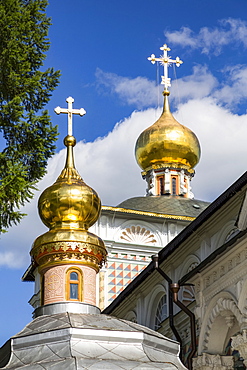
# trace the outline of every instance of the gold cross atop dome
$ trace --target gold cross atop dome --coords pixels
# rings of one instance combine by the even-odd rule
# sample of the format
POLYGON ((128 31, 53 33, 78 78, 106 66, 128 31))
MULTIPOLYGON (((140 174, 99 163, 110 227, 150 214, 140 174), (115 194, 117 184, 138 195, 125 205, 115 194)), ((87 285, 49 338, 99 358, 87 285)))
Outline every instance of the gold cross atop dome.
POLYGON ((168 89, 171 85, 170 81, 172 80, 169 78, 168 77, 168 66, 172 64, 173 63, 175 63, 178 68, 183 62, 179 57, 176 57, 176 59, 171 59, 168 55, 168 51, 172 50, 165 44, 161 47, 160 46, 160 50, 163 50, 163 57, 162 55, 158 58, 157 59, 153 53, 148 59, 149 60, 150 60, 152 64, 155 64, 155 62, 160 62, 162 66, 163 64, 164 70, 164 76, 161 76, 162 80, 161 84, 163 84, 165 88, 166 91, 168 91, 168 89))
POLYGON ((72 115, 75 114, 82 116, 86 114, 86 112, 83 108, 79 109, 73 109, 72 106, 74 100, 72 97, 68 97, 66 100, 66 101, 68 104, 68 108, 63 108, 59 107, 59 106, 54 109, 55 113, 59 115, 61 113, 69 114, 68 115, 68 135, 71 136, 72 136, 72 115))

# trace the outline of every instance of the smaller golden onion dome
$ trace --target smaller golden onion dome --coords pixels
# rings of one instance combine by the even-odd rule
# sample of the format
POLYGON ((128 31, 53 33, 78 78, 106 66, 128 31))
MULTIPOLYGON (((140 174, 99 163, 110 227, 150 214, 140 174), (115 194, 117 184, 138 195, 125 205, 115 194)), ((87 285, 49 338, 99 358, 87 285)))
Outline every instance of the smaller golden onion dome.
POLYGON ((42 221, 45 225, 51 229, 65 228, 74 229, 82 229, 86 230, 96 222, 99 216, 101 208, 101 202, 96 192, 84 182, 74 166, 73 151, 76 141, 74 137, 69 135, 64 139, 64 143, 67 148, 67 155, 65 167, 54 184, 44 190, 39 199, 38 206, 39 214, 42 221))
POLYGON ((97 221, 101 208, 101 202, 99 197, 95 191, 85 183, 75 168, 74 163, 73 148, 76 144, 76 140, 72 134, 72 114, 85 115, 85 109, 72 109, 73 98, 69 97, 66 101, 68 102, 68 109, 58 107, 54 110, 57 114, 64 113, 68 114, 68 135, 64 138, 64 143, 67 148, 67 154, 65 166, 60 175, 53 185, 44 190, 39 199, 38 204, 38 208, 40 217, 43 222, 50 230, 37 237, 32 246, 30 254, 37 265, 40 273, 43 276, 47 270, 55 266, 62 265, 76 265, 87 266, 98 272, 101 267, 106 260, 107 252, 102 239, 87 230, 97 221))
POLYGON ((200 157, 200 145, 196 136, 192 131, 175 120, 170 111, 168 98, 169 92, 164 90, 164 106, 163 111, 159 119, 151 126, 142 132, 137 140, 135 150, 135 154, 138 165, 145 171, 152 169, 163 167, 167 167, 182 168, 193 173, 193 169, 199 161, 200 157))

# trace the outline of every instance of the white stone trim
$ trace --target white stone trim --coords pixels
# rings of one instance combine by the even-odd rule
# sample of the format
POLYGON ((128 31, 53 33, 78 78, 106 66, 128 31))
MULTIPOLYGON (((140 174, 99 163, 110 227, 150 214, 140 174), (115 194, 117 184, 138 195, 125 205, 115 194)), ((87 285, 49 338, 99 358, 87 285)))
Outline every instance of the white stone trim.
POLYGON ((217 317, 225 311, 230 311, 235 317, 240 327, 242 320, 242 315, 233 297, 229 298, 220 296, 215 298, 213 301, 214 305, 213 304, 209 305, 205 314, 199 340, 198 353, 200 354, 208 349, 210 333, 214 322, 217 317))
POLYGON ((233 369, 233 360, 232 356, 226 356, 214 355, 206 353, 201 354, 203 355, 197 357, 193 359, 193 369, 196 370, 228 370, 233 369))
POLYGON ((239 351, 241 357, 245 360, 244 363, 246 366, 247 362, 247 330, 243 330, 241 334, 239 334, 236 336, 232 337, 232 342, 231 344, 233 349, 239 351))

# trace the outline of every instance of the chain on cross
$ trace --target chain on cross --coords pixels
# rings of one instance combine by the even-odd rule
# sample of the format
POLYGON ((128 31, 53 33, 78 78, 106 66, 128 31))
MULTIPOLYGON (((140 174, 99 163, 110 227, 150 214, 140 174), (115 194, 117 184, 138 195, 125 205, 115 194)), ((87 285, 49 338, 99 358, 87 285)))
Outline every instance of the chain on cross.
POLYGON ((68 135, 72 136, 72 115, 75 114, 82 116, 86 114, 86 112, 83 108, 79 109, 73 109, 72 106, 74 100, 72 97, 68 97, 66 100, 67 104, 68 102, 68 107, 67 109, 65 108, 56 107, 54 110, 56 114, 58 114, 63 113, 68 114, 68 135))
POLYGON ((168 91, 168 89, 171 85, 171 80, 168 76, 168 66, 169 66, 173 63, 175 63, 178 68, 183 62, 179 57, 176 57, 176 59, 171 59, 168 55, 168 51, 172 50, 165 44, 161 47, 160 46, 160 50, 163 50, 163 56, 161 56, 158 58, 156 58, 154 54, 150 55, 152 56, 147 59, 150 60, 152 64, 155 64, 155 62, 160 62, 162 66, 163 64, 164 70, 164 76, 161 76, 162 80, 161 84, 163 84, 165 88, 166 91, 168 91))

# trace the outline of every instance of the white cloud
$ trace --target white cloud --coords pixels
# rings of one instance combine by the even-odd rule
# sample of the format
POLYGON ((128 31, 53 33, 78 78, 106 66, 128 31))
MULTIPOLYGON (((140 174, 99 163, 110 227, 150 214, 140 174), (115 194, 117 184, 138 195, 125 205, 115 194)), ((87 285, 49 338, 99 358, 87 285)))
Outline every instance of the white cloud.
MULTIPOLYGON (((233 114, 225 108, 218 106, 214 98, 203 98, 201 99, 193 99, 181 105, 174 115, 179 121, 192 129, 199 138, 202 149, 202 158, 196 169, 196 175, 192 182, 192 189, 197 199, 212 200, 216 197, 246 170, 246 158, 247 115, 239 116, 233 114)), ((76 167, 86 182, 96 190, 105 205, 116 205, 127 198, 145 194, 146 184, 141 178, 140 169, 137 165, 134 156, 134 148, 136 140, 141 132, 159 117, 160 111, 151 108, 141 112, 135 112, 128 118, 117 124, 112 132, 103 138, 99 138, 93 142, 88 143, 80 142, 75 146, 75 157, 76 167)), ((21 224, 10 229, 8 233, 1 236, 1 243, 0 264, 12 267, 26 267, 29 262, 28 253, 35 238, 46 230, 36 212, 38 195, 37 193, 34 200, 25 207, 25 212, 29 214, 21 224)), ((39 185, 41 190, 52 184, 64 166, 65 158, 65 150, 62 150, 49 161, 48 173, 39 185)))
POLYGON ((211 53, 218 56, 221 52, 223 47, 230 44, 241 44, 245 47, 247 47, 247 22, 240 19, 229 18, 219 21, 219 27, 212 28, 206 27, 202 27, 197 34, 188 27, 183 27, 178 31, 166 31, 165 36, 169 43, 180 45, 183 47, 189 47, 193 49, 201 49, 202 53, 207 54, 211 53))
POLYGON ((157 91, 158 89, 153 81, 151 81, 144 77, 137 77, 133 79, 126 77, 119 76, 113 73, 109 73, 105 72, 98 68, 96 71, 96 76, 97 84, 99 88, 105 88, 112 93, 117 94, 122 101, 130 105, 134 105, 138 109, 145 107, 149 107, 156 104, 157 96, 157 91))
POLYGON ((178 95, 181 100, 181 102, 186 101, 190 99, 195 99, 202 98, 211 94, 214 89, 219 85, 218 81, 208 69, 207 66, 197 65, 193 67, 193 71, 192 75, 186 76, 177 80, 177 83, 174 81, 171 88, 171 97, 178 95), (174 90, 174 95, 173 93, 174 90))
MULTIPOLYGON (((132 104, 141 109, 152 106, 157 106, 160 100, 162 100, 162 85, 156 87, 154 82, 140 76, 136 78, 132 79, 111 73, 107 73, 97 68, 96 75, 98 86, 104 86, 105 91, 109 91, 119 96, 120 99, 126 104, 132 104)), ((208 69, 207 66, 197 65, 193 67, 193 73, 190 75, 179 79, 173 82, 171 89, 171 99, 174 99, 174 96, 178 95, 182 102, 195 97, 200 98, 209 95, 218 84, 217 80, 208 69), (172 94, 174 90, 176 94, 172 94)))
MULTIPOLYGON (((141 131, 157 118, 155 109, 149 109, 148 111, 142 112, 135 112, 128 118, 117 124, 112 132, 103 138, 99 138, 93 142, 85 143, 81 141, 75 146, 75 161, 76 167, 86 183, 92 187, 98 192, 103 204, 112 205, 116 205, 126 198, 137 195, 144 195, 146 187, 141 177, 139 168, 134 159, 134 146, 137 138, 141 131)), ((25 206, 23 211, 29 215, 17 226, 13 226, 7 233, 2 235, 0 241, 1 246, 0 255, 0 265, 6 265, 10 267, 26 267, 29 263, 29 253, 32 244, 37 236, 48 230, 42 223, 38 216, 37 207, 38 198, 41 192, 55 181, 64 166, 65 160, 65 150, 61 150, 48 162, 48 173, 38 185, 40 190, 31 202, 25 206)))
MULTIPOLYGON (((177 100, 179 104, 184 103, 190 99, 198 99, 210 96, 214 98, 219 104, 229 107, 243 102, 247 95, 247 65, 236 65, 231 67, 227 66, 221 71, 221 82, 214 76, 207 66, 198 64, 194 66, 192 74, 181 78, 177 80, 172 81, 171 92, 171 100, 177 100)), ((111 74, 98 70, 98 79, 105 89, 119 96, 122 101, 126 104, 135 104, 142 109, 154 105, 158 106, 162 98, 161 91, 161 87, 154 87, 154 82, 149 81, 145 78, 139 77, 132 79, 111 74), (158 88, 159 90, 160 100, 157 96, 158 88)))
POLYGON ((195 132, 200 141, 202 152, 201 160, 196 168, 196 175, 192 182, 192 187, 196 198, 211 201, 219 195, 237 179, 247 169, 245 161, 246 151, 245 139, 247 134, 247 114, 241 116, 232 113, 227 109, 216 104, 215 99, 211 98, 206 98, 199 100, 192 100, 181 106, 179 110, 176 114, 177 119, 195 132))
POLYGON ((221 84, 222 85, 219 89, 215 91, 213 95, 219 102, 224 103, 230 106, 234 104, 240 103, 247 98, 247 66, 240 65, 236 65, 232 67, 226 67, 223 72, 227 76, 226 81, 221 84))
POLYGON ((167 40, 169 43, 181 45, 181 46, 186 47, 188 46, 194 49, 199 47, 198 46, 198 38, 194 33, 189 27, 184 27, 184 26, 178 31, 167 31, 165 32, 165 36, 167 40))
MULTIPOLYGON (((174 114, 178 121, 191 128, 198 136, 202 149, 202 158, 196 169, 196 175, 192 182, 192 189, 197 199, 212 200, 216 197, 246 170, 246 158, 247 115, 238 116, 230 112, 229 107, 232 103, 240 102, 247 94, 247 66, 228 67, 223 72, 227 77, 221 84, 206 67, 198 65, 194 67, 192 75, 184 77, 178 80, 181 102, 178 109, 174 114)), ((81 141, 75 146, 75 159, 76 167, 86 183, 93 187, 97 191, 104 205, 116 205, 127 198, 145 195, 146 183, 141 179, 140 169, 136 163, 134 156, 134 150, 136 139, 143 130, 157 120, 160 114, 160 109, 147 108, 147 110, 135 112, 129 117, 118 123, 108 135, 88 143, 81 141)), ((54 182, 64 166, 66 152, 64 148, 49 161, 47 174, 39 184, 39 189, 31 203, 27 204, 23 211, 29 215, 20 224, 11 228, 8 233, 2 235, 0 239, 0 265, 6 265, 13 268, 20 267, 24 268, 30 263, 28 254, 35 238, 47 230, 38 217, 37 208, 37 203, 40 192, 54 182)), ((134 102, 143 108, 151 98, 155 99, 155 89, 154 84, 144 78, 139 77, 133 80, 98 71, 98 79, 109 89, 118 94, 127 103, 134 102), (149 92, 150 96, 143 94, 143 90, 149 92)), ((173 89, 177 88, 174 83, 173 89)))

